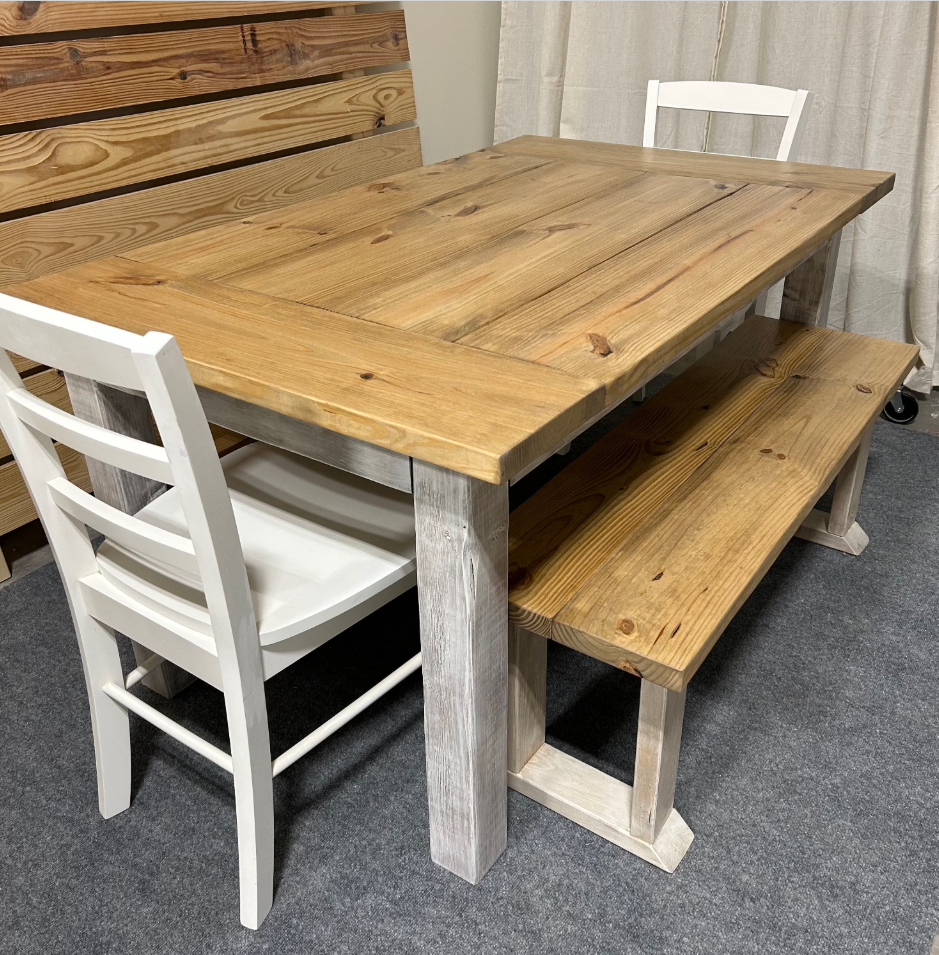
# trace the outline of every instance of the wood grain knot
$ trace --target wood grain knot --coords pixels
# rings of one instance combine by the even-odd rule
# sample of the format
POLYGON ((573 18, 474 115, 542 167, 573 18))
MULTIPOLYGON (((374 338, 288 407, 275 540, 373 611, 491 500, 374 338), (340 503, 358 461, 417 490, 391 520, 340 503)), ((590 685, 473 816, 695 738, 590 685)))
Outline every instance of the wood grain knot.
POLYGON ((392 237, 392 233, 384 233, 371 240, 370 244, 374 245, 386 241, 392 237))
POLYGON ((363 380, 370 380, 375 377, 374 373, 368 372, 360 373, 359 377, 363 380))
POLYGON ((601 357, 606 357, 613 353, 614 349, 607 338, 597 333, 588 333, 587 337, 591 347, 591 351, 601 357))
POLYGON ((776 458, 780 460, 784 460, 786 459, 786 455, 782 453, 776 453, 776 458))
POLYGON ((642 676, 641 672, 635 667, 626 661, 620 661, 617 665, 619 669, 638 677, 642 676))
POLYGON ((69 58, 75 63, 79 63, 81 60, 81 52, 77 48, 73 47, 69 47, 68 52, 69 58))
POLYGON ((471 215, 479 209, 478 204, 472 203, 465 206, 454 215, 457 217, 465 217, 471 215))
POLYGON ((589 226, 589 223, 564 223, 562 224, 556 224, 547 227, 546 232, 552 234, 579 228, 584 228, 589 226))
POLYGON ((699 451, 703 449, 708 446, 709 441, 705 441, 697 447, 696 446, 695 451, 699 451))
POLYGON ((770 448, 762 448, 759 453, 764 454, 772 454, 774 449, 770 448))
POLYGON ((725 190, 729 187, 724 183, 722 182, 717 182, 719 183, 715 183, 715 189, 720 190, 725 190))
POLYGON ((765 359, 758 361, 755 365, 755 371, 760 375, 764 377, 770 378, 774 377, 774 372, 778 364, 775 359, 765 359))
POLYGON ((508 578, 508 584, 509 590, 519 589, 527 587, 532 582, 532 576, 529 570, 523 567, 510 568, 508 578))
POLYGON ((627 618, 624 618, 618 621, 617 627, 623 634, 629 635, 633 633, 636 629, 634 621, 627 618))
MULTIPOLYGON (((366 190, 368 192, 381 194, 387 191, 400 191, 400 186, 391 182, 377 182, 369 185, 366 190)), ((427 175, 434 174, 440 174, 438 173, 427 173, 427 175)))
POLYGON ((790 376, 790 378, 800 380, 807 380, 809 376, 801 374, 795 373, 790 376))
POLYGON ((661 571, 651 579, 654 581, 657 581, 661 579, 664 575, 664 571, 661 571))
POLYGON ((864 394, 871 394, 872 392, 870 388, 863 384, 860 383, 856 385, 856 390, 864 394))
POLYGON ((18 9, 18 19, 23 20, 31 19, 38 11, 40 7, 40 0, 25 0, 25 2, 20 3, 18 9))
POLYGON ((385 115, 381 115, 376 118, 375 124, 375 128, 378 129, 382 128, 385 125, 386 119, 385 115))

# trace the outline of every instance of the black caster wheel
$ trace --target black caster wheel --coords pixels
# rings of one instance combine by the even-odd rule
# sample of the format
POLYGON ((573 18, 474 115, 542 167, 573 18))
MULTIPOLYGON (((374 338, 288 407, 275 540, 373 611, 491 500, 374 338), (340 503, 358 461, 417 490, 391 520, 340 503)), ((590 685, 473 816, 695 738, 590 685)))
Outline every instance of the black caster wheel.
POLYGON ((882 412, 881 417, 888 421, 903 425, 911 423, 917 416, 919 408, 917 399, 906 389, 902 389, 888 401, 882 412))

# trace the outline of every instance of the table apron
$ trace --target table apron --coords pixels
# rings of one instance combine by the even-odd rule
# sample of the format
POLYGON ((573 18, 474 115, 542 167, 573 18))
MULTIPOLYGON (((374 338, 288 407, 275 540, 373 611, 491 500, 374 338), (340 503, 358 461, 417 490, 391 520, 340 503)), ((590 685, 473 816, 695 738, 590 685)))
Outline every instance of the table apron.
POLYGON ((204 387, 198 387, 198 392, 207 418, 210 422, 276 447, 296 453, 407 493, 412 493, 411 457, 330 430, 204 387))

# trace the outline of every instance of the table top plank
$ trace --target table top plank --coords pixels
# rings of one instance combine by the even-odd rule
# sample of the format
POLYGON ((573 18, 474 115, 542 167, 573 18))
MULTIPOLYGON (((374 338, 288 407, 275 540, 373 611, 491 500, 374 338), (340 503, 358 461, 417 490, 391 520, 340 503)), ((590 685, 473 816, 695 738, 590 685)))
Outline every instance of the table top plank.
MULTIPOLYGON (((450 197, 469 186, 480 186, 548 165, 549 160, 523 156, 515 157, 493 150, 482 150, 453 160, 407 171, 414 175, 393 174, 314 199, 294 203, 231 223, 144 246, 121 254, 136 261, 166 265, 180 272, 206 279, 211 279, 257 264, 259 255, 272 260, 284 253, 295 252, 311 244, 346 235, 396 217, 422 205, 450 197), (246 241, 249 235, 259 236, 258 241, 246 241)), ((373 137, 378 143, 387 136, 373 137)))
POLYGON ((613 164, 619 168, 656 174, 714 178, 724 177, 767 185, 844 191, 865 196, 864 209, 868 208, 888 194, 894 186, 895 174, 889 172, 717 154, 533 136, 522 136, 501 144, 498 148, 509 155, 525 155, 549 159, 613 164))
POLYGON ((855 214, 859 200, 851 193, 750 185, 580 275, 551 292, 459 339, 461 343, 532 361, 605 382, 610 403, 627 394, 683 352, 720 319, 751 301, 761 290, 776 281, 855 214))
POLYGON ((724 316, 744 305, 892 187, 893 174, 524 136, 480 153, 309 199, 214 228, 93 262, 8 289, 11 294, 136 331, 157 329, 176 334, 197 384, 496 484, 512 478, 613 402, 667 365, 724 316))
POLYGON ((555 163, 475 188, 464 189, 450 197, 428 203, 394 218, 274 260, 262 258, 253 267, 217 276, 225 284, 353 314, 347 302, 364 287, 406 280, 430 262, 440 263, 542 215, 569 206, 581 200, 619 189, 625 177, 636 177, 608 167, 555 163))
POLYGON ((251 292, 227 287, 116 257, 91 263, 18 286, 11 293, 22 298, 136 332, 165 331, 176 336, 196 384, 406 454, 498 484, 559 443, 574 427, 603 408, 603 386, 556 370, 251 292))
POLYGON ((360 292, 343 297, 342 310, 348 314, 454 341, 513 309, 528 304, 593 267, 732 194, 745 184, 644 174, 623 184, 615 193, 587 199, 534 220, 475 247, 458 257, 441 262, 430 260, 411 280, 364 284, 360 292))

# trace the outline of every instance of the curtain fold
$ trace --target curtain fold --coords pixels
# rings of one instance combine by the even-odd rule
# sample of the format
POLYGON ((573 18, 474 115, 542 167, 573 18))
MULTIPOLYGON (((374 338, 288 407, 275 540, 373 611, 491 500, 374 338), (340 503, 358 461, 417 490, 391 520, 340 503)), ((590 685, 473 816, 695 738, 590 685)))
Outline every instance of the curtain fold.
MULTIPOLYGON (((922 360, 907 382, 919 392, 939 385, 939 58, 936 47, 937 2, 857 2, 853 0, 758 2, 531 2, 504 0, 496 116, 496 143, 525 133, 622 143, 641 143, 647 80, 715 79, 811 89, 815 97, 799 157, 800 161, 896 171, 895 190, 844 231, 829 323, 860 333, 919 343, 922 360), (725 21, 719 44, 722 5, 725 21)), ((708 151, 772 157, 785 124, 782 119, 715 114, 708 134, 706 114, 668 110, 658 112, 657 146, 701 150, 708 135, 708 151)))

